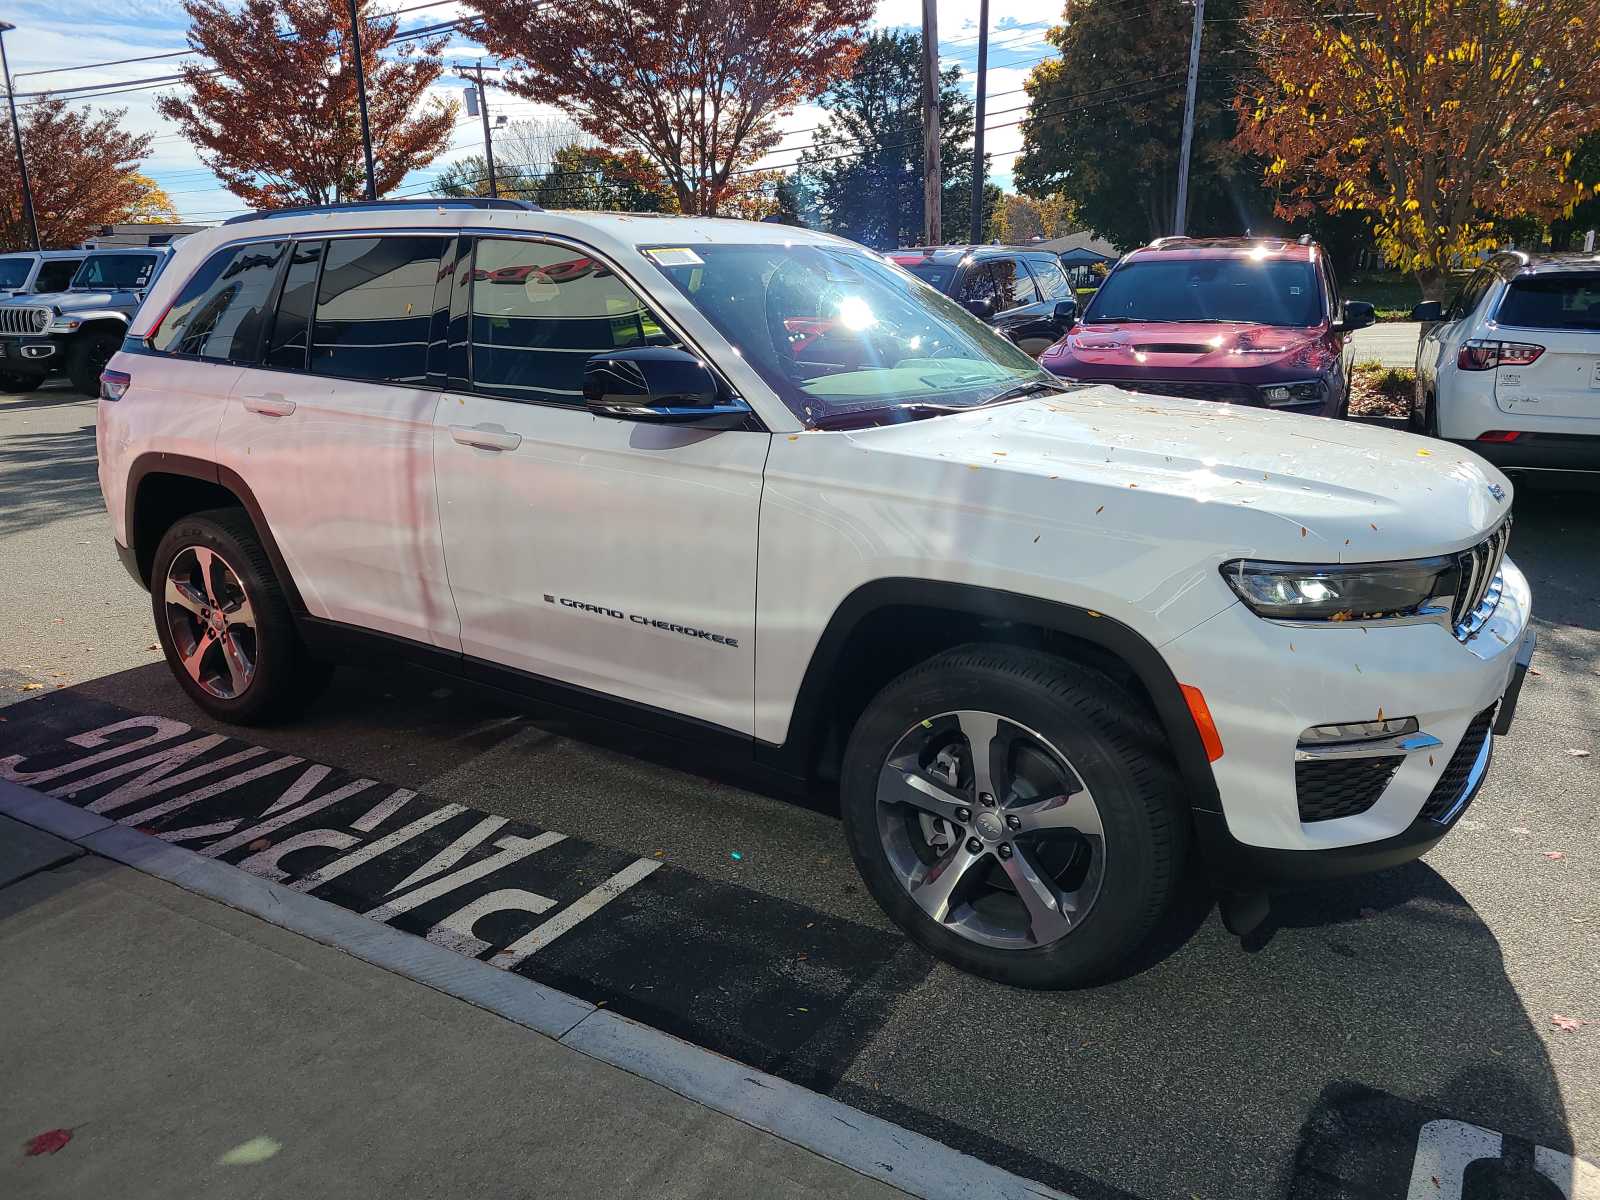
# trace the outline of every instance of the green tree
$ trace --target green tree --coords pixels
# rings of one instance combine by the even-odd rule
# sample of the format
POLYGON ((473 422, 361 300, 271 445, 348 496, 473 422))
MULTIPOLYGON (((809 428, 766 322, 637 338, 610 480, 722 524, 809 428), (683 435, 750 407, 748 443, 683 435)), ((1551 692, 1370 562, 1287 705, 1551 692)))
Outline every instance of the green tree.
MULTIPOLYGON (((1192 5, 1179 0, 1067 0, 1063 23, 1046 35, 1061 53, 1037 66, 1026 82, 1033 109, 1023 126, 1024 148, 1014 171, 1018 190, 1037 196, 1059 191, 1074 203, 1080 221, 1123 249, 1172 232, 1183 113, 1185 75, 1193 16, 1192 5)), ((1230 145, 1237 128, 1232 102, 1243 65, 1242 0, 1208 0, 1197 94, 1187 233, 1236 234, 1271 226, 1273 200, 1260 183, 1260 166, 1230 145)))
POLYGON ((531 198, 545 207, 605 211, 642 212, 677 212, 677 205, 672 190, 660 168, 636 150, 618 152, 600 147, 571 144, 556 151, 549 173, 532 185, 531 198))
MULTIPOLYGON (((814 195, 819 222, 827 230, 881 249, 923 242, 923 182, 921 100, 922 39, 919 33, 886 30, 867 37, 852 74, 831 84, 818 101, 828 114, 798 166, 806 188, 814 195)), ((940 73, 940 96, 943 241, 965 241, 968 237, 971 207, 973 105, 959 87, 960 70, 953 66, 940 73)), ((986 210, 991 209, 998 190, 986 198, 986 210)))

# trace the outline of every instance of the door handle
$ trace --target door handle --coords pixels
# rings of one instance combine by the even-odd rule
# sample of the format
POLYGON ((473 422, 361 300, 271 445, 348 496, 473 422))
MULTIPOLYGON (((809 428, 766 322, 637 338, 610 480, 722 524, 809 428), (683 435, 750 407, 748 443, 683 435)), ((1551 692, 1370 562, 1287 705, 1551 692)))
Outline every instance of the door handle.
POLYGON ((241 402, 245 410, 263 415, 279 417, 291 415, 296 410, 296 403, 287 399, 280 393, 266 393, 262 394, 246 394, 241 396, 241 402))
POLYGON ((451 425, 448 429, 453 440, 462 445, 476 448, 499 451, 516 450, 523 440, 521 434, 488 428, 451 425))

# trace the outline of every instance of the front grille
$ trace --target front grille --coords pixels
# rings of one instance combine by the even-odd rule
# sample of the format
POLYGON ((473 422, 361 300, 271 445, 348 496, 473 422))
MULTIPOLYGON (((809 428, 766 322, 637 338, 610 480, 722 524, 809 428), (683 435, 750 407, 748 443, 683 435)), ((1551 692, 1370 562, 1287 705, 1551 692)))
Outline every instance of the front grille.
POLYGON ((1509 540, 1511 523, 1509 516, 1486 539, 1457 556, 1460 572, 1460 581, 1451 613, 1451 622, 1456 637, 1463 642, 1475 636, 1496 609, 1502 593, 1501 567, 1509 540))
POLYGON ((1491 736, 1490 729, 1496 706, 1491 706, 1473 718, 1445 769, 1422 808, 1420 816, 1435 821, 1443 821, 1449 816, 1465 792, 1473 766, 1484 745, 1485 739, 1491 736))
POLYGON ((1303 824, 1357 815, 1370 809, 1377 801, 1404 759, 1404 755, 1387 755, 1377 757, 1297 761, 1295 767, 1299 815, 1303 824))
POLYGON ((1200 399, 1222 402, 1252 404, 1259 405, 1260 401, 1255 389, 1247 385, 1208 381, 1171 381, 1139 379, 1135 380, 1115 380, 1105 381, 1127 390, 1155 395, 1200 399))
POLYGON ((0 305, 0 334, 23 335, 37 334, 43 331, 49 323, 51 316, 50 310, 42 307, 24 307, 0 305))

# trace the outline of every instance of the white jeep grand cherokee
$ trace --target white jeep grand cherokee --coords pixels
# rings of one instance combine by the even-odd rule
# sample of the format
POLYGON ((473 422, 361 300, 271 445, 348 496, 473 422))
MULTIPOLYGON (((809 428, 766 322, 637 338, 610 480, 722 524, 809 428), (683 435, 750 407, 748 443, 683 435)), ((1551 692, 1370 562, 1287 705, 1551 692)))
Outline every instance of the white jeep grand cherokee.
POLYGON ((204 711, 235 724, 283 716, 315 694, 332 660, 362 650, 730 749, 794 776, 837 779, 850 850, 876 899, 924 947, 966 969, 1014 984, 1061 987, 1106 975, 1141 944, 1173 895, 1188 856, 1201 854, 1236 931, 1259 919, 1268 887, 1390 865, 1421 855, 1445 833, 1478 789, 1532 649, 1527 583, 1505 554, 1511 487, 1473 454, 1407 435, 1243 407, 1065 386, 953 302, 858 245, 776 224, 549 212, 511 201, 452 201, 268 213, 186 238, 105 374, 98 432, 100 476, 120 555, 153 599, 155 626, 177 680, 204 711))

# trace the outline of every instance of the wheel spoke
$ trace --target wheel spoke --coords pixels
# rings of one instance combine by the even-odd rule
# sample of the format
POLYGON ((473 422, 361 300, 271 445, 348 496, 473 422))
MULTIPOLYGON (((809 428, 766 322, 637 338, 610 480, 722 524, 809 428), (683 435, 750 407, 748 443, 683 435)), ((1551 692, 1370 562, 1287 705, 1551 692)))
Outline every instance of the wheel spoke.
POLYGON ((248 685, 253 671, 253 665, 245 654, 234 637, 225 632, 219 638, 230 678, 234 697, 240 695, 248 685))
POLYGON ((1007 817, 1016 817, 1020 824, 1016 827, 1018 833, 1071 830, 1087 835, 1103 836, 1103 828, 1098 808, 1086 792, 1080 789, 1074 792, 1011 806, 1007 811, 1007 817))
POLYGON ((204 594, 210 608, 217 608, 216 592, 212 577, 215 557, 212 551, 206 547, 197 545, 190 548, 190 552, 194 555, 198 566, 204 594))
POLYGON ((169 575, 166 586, 165 595, 166 602, 183 608, 198 618, 207 605, 206 597, 199 592, 189 583, 176 579, 169 575))
POLYGON ((942 923, 949 921, 951 898, 967 872, 982 856, 969 851, 964 844, 958 844, 955 848, 932 864, 920 865, 907 881, 910 894, 917 904, 935 920, 942 923))
POLYGON ((193 647, 188 653, 181 655, 183 666, 191 677, 198 683, 202 683, 202 661, 213 644, 212 633, 208 629, 202 631, 196 640, 193 647))
POLYGON ((999 801, 1008 782, 1006 767, 1008 740, 1000 737, 999 718, 987 712, 962 711, 955 714, 960 728, 969 743, 976 796, 989 795, 999 801))
POLYGON ((878 788, 879 803, 908 805, 956 824, 964 824, 956 816, 957 810, 969 806, 969 801, 943 784, 935 781, 920 771, 914 759, 907 758, 888 761, 880 773, 878 788))
POLYGON ((235 627, 242 627, 255 630, 255 620, 252 608, 247 597, 241 592, 239 598, 230 605, 223 609, 227 627, 231 629, 235 627))
POLYGON ((1016 846, 1009 858, 1002 859, 1001 864, 1012 883, 1028 914, 1029 931, 1035 944, 1043 945, 1056 940, 1071 931, 1071 920, 1063 910, 1060 897, 1051 883, 1035 869, 1024 847, 1016 846))

